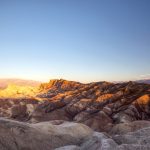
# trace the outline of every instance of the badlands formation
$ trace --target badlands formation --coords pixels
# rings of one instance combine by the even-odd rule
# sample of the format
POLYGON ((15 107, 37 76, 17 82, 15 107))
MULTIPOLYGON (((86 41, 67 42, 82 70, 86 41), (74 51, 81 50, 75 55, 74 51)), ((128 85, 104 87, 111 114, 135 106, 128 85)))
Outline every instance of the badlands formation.
POLYGON ((118 83, 100 82, 96 82, 87 84, 83 84, 78 82, 64 80, 60 80, 52 80, 48 83, 44 83, 37 87, 28 87, 30 86, 23 87, 12 85, 0 90, 0 149, 3 150, 88 150, 150 150, 150 84, 135 82, 118 83))

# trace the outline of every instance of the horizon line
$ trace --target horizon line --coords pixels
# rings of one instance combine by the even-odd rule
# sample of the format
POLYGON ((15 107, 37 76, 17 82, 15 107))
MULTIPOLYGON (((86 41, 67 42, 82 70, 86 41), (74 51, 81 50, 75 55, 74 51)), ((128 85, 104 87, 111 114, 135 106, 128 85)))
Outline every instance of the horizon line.
POLYGON ((150 80, 150 78, 146 78, 146 79, 141 78, 133 80, 118 80, 120 81, 116 80, 102 80, 90 81, 86 81, 72 80, 68 79, 70 80, 63 78, 49 78, 49 80, 47 79, 42 80, 38 80, 34 79, 36 80, 29 78, 23 78, 17 77, 19 78, 15 77, 10 78, 12 77, 0 77, 0 80, 20 80, 33 81, 42 83, 46 83, 50 81, 51 80, 60 80, 73 81, 82 83, 86 83, 99 82, 113 82, 113 83, 117 82, 115 83, 122 82, 136 81, 143 80, 150 80))

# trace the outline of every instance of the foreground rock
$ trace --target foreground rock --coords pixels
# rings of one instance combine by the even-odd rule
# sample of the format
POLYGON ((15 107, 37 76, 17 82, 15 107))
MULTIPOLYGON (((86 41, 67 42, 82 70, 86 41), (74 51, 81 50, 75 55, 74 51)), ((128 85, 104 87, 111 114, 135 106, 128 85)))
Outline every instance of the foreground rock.
POLYGON ((109 133, 109 134, 114 135, 118 135, 127 134, 129 132, 134 132, 143 128, 145 128, 150 127, 150 121, 147 121, 144 120, 140 121, 136 121, 128 123, 124 123, 118 124, 113 127, 109 133))
POLYGON ((86 142, 82 144, 81 149, 82 150, 88 150, 86 149, 91 150, 116 150, 117 146, 118 146, 115 141, 110 138, 109 138, 103 134, 101 133, 96 132, 90 137, 92 138, 89 138, 86 142))
POLYGON ((133 132, 129 132, 125 134, 119 135, 115 135, 111 136, 106 133, 95 132, 87 126, 83 124, 70 122, 59 120, 38 123, 32 124, 14 121, 8 119, 0 118, 0 150, 150 150, 150 127, 140 129, 133 132))
POLYGON ((134 132, 130 132, 126 134, 122 135, 117 135, 113 137, 113 138, 117 144, 118 143, 120 146, 116 149, 119 150, 149 150, 150 148, 150 126, 149 128, 145 128, 138 130, 134 132))
POLYGON ((61 148, 57 148, 54 150, 80 150, 82 149, 78 146, 74 145, 68 145, 70 146, 59 147, 61 148))
POLYGON ((23 123, 15 121, 4 119, 0 119, 0 150, 52 150, 58 147, 69 145, 80 145, 86 138, 90 137, 93 133, 91 129, 86 126, 82 124, 64 122, 60 121, 50 122, 46 122, 42 123, 34 124, 23 123))

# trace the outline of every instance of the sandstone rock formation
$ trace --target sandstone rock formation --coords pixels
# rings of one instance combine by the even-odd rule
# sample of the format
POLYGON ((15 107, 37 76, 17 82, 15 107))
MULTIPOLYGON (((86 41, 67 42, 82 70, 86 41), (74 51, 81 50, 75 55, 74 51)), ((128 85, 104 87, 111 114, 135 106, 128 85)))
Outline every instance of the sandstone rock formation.
POLYGON ((111 128, 117 124, 125 123, 129 123, 138 120, 150 120, 150 85, 146 84, 133 82, 121 83, 97 82, 94 83, 84 84, 78 82, 62 80, 52 80, 48 83, 43 84, 39 87, 38 92, 33 98, 10 99, 11 98, 4 99, 0 99, 0 116, 5 117, 12 118, 17 120, 31 122, 31 123, 44 121, 57 120, 61 120, 72 121, 86 124, 87 125, 96 131, 109 132, 111 131, 111 128))
POLYGON ((150 120, 150 85, 146 84, 133 82, 121 83, 116 84, 107 82, 98 82, 94 83, 84 84, 62 80, 54 80, 49 83, 44 85, 37 96, 43 97, 47 99, 47 100, 37 106, 35 110, 32 114, 30 120, 34 120, 35 122, 53 120, 57 119, 57 120, 61 119, 83 123, 87 125, 97 131, 109 132, 114 125, 122 123, 127 123, 138 120, 150 120))

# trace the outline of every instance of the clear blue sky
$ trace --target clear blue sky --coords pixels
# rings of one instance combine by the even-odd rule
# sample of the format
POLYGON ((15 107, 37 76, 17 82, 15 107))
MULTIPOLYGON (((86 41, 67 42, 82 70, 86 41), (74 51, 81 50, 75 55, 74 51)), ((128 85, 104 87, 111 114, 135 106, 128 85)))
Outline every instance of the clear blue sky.
POLYGON ((52 78, 62 78, 70 80, 76 80, 86 82, 105 80, 132 80, 149 76, 150 72, 150 0, 0 0, 0 78, 20 78, 40 80, 48 80, 52 78))

